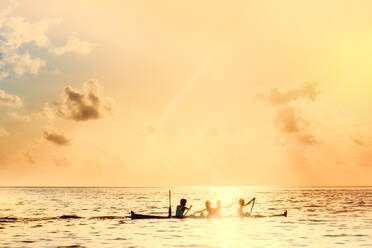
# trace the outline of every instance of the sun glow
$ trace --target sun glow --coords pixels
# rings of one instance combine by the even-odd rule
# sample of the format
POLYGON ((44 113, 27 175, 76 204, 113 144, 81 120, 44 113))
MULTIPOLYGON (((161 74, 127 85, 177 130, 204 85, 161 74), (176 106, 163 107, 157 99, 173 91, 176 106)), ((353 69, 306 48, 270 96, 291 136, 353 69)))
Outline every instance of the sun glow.
POLYGON ((369 185, 372 171, 369 145, 372 140, 370 106, 372 91, 372 42, 370 9, 371 3, 354 4, 349 1, 303 3, 298 1, 249 1, 235 0, 231 3, 211 1, 159 1, 152 3, 141 1, 66 1, 54 3, 37 0, 30 2, 21 0, 19 4, 12 4, 8 0, 0 2, 0 86, 0 185, 150 186, 197 185, 203 186, 256 185, 369 185))

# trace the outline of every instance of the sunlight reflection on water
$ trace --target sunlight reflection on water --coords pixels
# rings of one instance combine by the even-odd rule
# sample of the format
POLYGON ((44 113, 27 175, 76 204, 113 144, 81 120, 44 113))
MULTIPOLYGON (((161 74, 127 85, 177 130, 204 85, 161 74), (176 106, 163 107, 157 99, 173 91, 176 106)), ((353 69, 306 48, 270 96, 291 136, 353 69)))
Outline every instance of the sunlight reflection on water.
MULTIPOLYGON (((140 213, 167 215, 168 205, 168 189, 162 188, 0 188, 0 217, 34 218, 34 220, 0 221, 0 247, 56 247, 60 246, 93 247, 245 247, 296 247, 300 246, 315 247, 337 247, 343 244, 347 247, 372 246, 372 188, 278 188, 256 187, 186 187, 188 188, 172 188, 172 200, 173 210, 181 197, 185 197, 195 210, 203 208, 205 200, 210 199, 214 205, 217 200, 221 200, 224 205, 237 202, 239 198, 249 199, 253 197, 257 199, 253 210, 254 214, 277 214, 288 208, 288 218, 283 217, 254 219, 250 218, 197 219, 131 220, 123 217, 129 215, 130 209, 140 213), (62 215, 77 215, 85 218, 73 219, 63 219, 51 218, 62 215), (109 219, 101 216, 117 216, 109 219), (89 218, 100 215, 100 218, 89 218)), ((227 216, 236 214, 236 206, 223 212, 227 216)))

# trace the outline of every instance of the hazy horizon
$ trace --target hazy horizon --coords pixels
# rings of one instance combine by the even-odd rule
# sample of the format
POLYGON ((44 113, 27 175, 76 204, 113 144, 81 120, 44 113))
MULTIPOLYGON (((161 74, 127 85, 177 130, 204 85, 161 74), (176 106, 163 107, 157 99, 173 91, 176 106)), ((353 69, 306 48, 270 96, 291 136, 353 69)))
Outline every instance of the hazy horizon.
POLYGON ((305 189, 314 188, 368 188, 372 187, 372 185, 338 185, 340 186, 334 185, 318 186, 314 185, 310 186, 306 186, 296 185, 297 186, 283 185, 280 186, 276 185, 267 185, 263 186, 253 185, 239 185, 231 186, 227 185, 223 186, 207 185, 183 185, 161 186, 103 186, 75 185, 70 186, 66 185, 65 186, 51 185, 16 185, 12 186, 6 185, 0 185, 0 188, 162 188, 166 190, 164 194, 167 194, 168 190, 172 190, 176 188, 217 188, 215 189, 222 188, 279 188, 307 188, 305 189))

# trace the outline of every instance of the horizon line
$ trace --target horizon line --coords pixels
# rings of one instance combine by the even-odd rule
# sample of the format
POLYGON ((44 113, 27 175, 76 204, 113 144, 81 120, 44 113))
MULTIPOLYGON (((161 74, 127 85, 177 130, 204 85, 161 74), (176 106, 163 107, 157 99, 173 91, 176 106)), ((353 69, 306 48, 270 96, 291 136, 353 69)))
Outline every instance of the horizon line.
POLYGON ((181 188, 183 187, 188 188, 186 187, 193 188, 209 188, 213 187, 217 188, 230 187, 253 188, 353 188, 372 187, 372 185, 335 185, 327 186, 321 185, 307 186, 301 185, 303 186, 273 186, 275 185, 270 186, 260 185, 262 186, 256 185, 252 186, 244 185, 239 185, 241 186, 236 185, 214 186, 199 185, 199 186, 195 185, 191 185, 167 186, 87 186, 89 185, 81 186, 41 186, 21 185, 19 186, 0 186, 0 188, 181 188))

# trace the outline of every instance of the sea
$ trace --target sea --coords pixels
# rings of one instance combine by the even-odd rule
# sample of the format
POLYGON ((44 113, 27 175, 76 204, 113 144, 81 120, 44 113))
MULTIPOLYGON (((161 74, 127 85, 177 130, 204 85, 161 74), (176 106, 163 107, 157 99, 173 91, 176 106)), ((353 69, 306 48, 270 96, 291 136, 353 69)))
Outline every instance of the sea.
POLYGON ((298 188, 268 187, 175 187, 169 188, 157 187, 139 188, 117 187, 113 188, 101 187, 96 188, 82 187, 77 188, 69 187, 58 188, 46 187, 37 188, 31 187, 0 187, 0 247, 153 247, 318 247, 372 247, 372 187, 314 187, 298 188), (205 201, 210 200, 214 206, 217 200, 221 200, 223 206, 233 205, 222 211, 223 218, 156 219, 145 219, 133 220, 129 218, 131 210, 141 214, 168 215, 169 191, 171 189, 171 204, 173 213, 181 198, 187 198, 187 205, 193 205, 188 214, 204 208, 205 201), (257 198, 252 210, 251 206, 245 207, 247 212, 252 211, 253 215, 268 216, 259 218, 235 218, 239 199, 243 198, 246 202, 253 197, 257 198), (281 214, 284 210, 288 211, 288 217, 270 217, 270 215, 281 214))

